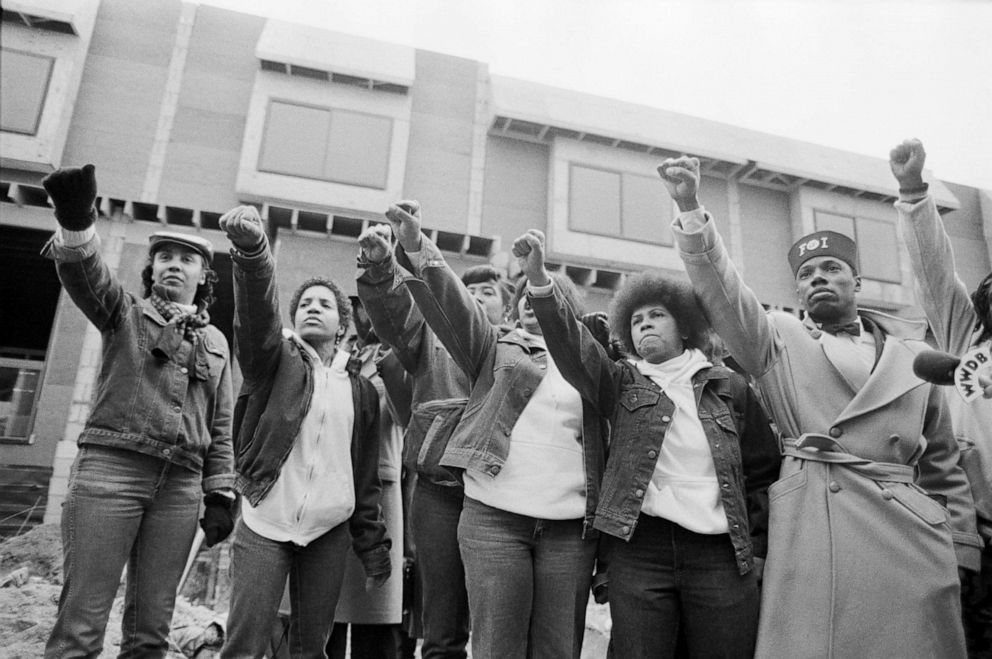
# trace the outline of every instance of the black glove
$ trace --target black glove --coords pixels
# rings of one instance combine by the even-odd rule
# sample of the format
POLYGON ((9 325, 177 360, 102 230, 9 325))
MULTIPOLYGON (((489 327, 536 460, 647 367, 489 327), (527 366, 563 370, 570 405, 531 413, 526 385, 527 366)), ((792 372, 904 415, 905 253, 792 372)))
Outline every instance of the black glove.
POLYGON ((95 167, 90 163, 81 168, 66 168, 57 170, 46 177, 42 182, 54 205, 56 219, 63 228, 73 231, 81 231, 92 225, 96 216, 94 206, 97 194, 95 175, 95 167))
POLYGON ((205 543, 207 547, 211 547, 227 538, 234 528, 234 516, 233 511, 234 499, 216 492, 206 494, 204 498, 205 507, 203 517, 198 521, 205 534, 205 543))

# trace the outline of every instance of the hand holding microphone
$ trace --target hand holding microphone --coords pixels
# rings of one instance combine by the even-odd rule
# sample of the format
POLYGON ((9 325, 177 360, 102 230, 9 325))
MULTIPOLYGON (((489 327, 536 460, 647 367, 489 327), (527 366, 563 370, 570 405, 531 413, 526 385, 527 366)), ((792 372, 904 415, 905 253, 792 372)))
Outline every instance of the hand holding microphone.
POLYGON ((913 363, 914 374, 925 381, 944 386, 954 386, 965 401, 970 402, 980 397, 992 400, 992 345, 973 349, 960 357, 937 351, 927 351, 917 354, 913 363))

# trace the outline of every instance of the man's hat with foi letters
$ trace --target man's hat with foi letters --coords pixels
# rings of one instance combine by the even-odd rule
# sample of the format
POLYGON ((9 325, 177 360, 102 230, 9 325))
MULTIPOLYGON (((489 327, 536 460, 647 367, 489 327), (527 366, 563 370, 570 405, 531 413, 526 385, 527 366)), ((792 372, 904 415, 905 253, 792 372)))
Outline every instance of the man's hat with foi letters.
POLYGON ((833 231, 825 230, 809 234, 799 239, 789 250, 788 257, 794 277, 803 263, 812 258, 824 256, 832 256, 847 263, 856 274, 858 267, 858 255, 856 242, 847 236, 833 231))

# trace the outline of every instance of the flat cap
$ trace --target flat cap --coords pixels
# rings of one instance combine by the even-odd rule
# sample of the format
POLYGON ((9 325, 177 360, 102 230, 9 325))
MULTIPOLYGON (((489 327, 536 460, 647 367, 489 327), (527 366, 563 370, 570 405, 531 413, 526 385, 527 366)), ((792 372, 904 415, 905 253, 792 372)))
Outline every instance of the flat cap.
POLYGON ((166 231, 161 231, 152 234, 149 238, 149 253, 153 254, 164 244, 169 243, 181 245, 194 250, 201 255, 208 266, 212 264, 212 261, 214 252, 212 243, 208 240, 199 236, 185 233, 166 231))

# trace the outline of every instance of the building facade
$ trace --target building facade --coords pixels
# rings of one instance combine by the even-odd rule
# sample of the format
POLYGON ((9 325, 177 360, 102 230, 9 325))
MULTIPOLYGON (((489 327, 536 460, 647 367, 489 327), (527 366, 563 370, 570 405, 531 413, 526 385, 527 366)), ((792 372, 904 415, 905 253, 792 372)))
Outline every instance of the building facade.
MULTIPOLYGON (((581 285, 590 308, 605 308, 613 291, 627 275, 647 269, 682 271, 668 226, 675 209, 653 169, 666 156, 688 153, 702 159, 703 196, 745 277, 767 306, 795 311, 796 302, 785 254, 795 237, 825 227, 855 236, 862 247, 863 298, 871 306, 901 315, 918 315, 907 258, 895 232, 895 185, 885 161, 656 109, 493 75, 486 63, 175 0, 4 0, 0 60, 0 510, 0 536, 59 515, 76 440, 85 421, 101 360, 100 336, 62 292, 52 265, 38 253, 56 225, 40 179, 57 167, 96 164, 104 256, 130 289, 138 290, 149 234, 164 227, 199 233, 215 242, 222 283, 212 317, 230 339, 233 313, 227 240, 217 226, 220 215, 235 204, 256 203, 266 218, 279 264, 278 283, 284 301, 297 283, 314 274, 330 275, 353 294, 358 235, 396 199, 419 199, 426 227, 457 270, 487 262, 512 270, 509 245, 524 229, 539 228, 547 234, 549 260, 581 285)), ((989 192, 930 178, 951 235, 963 279, 972 287, 991 269, 992 199, 989 192)))

